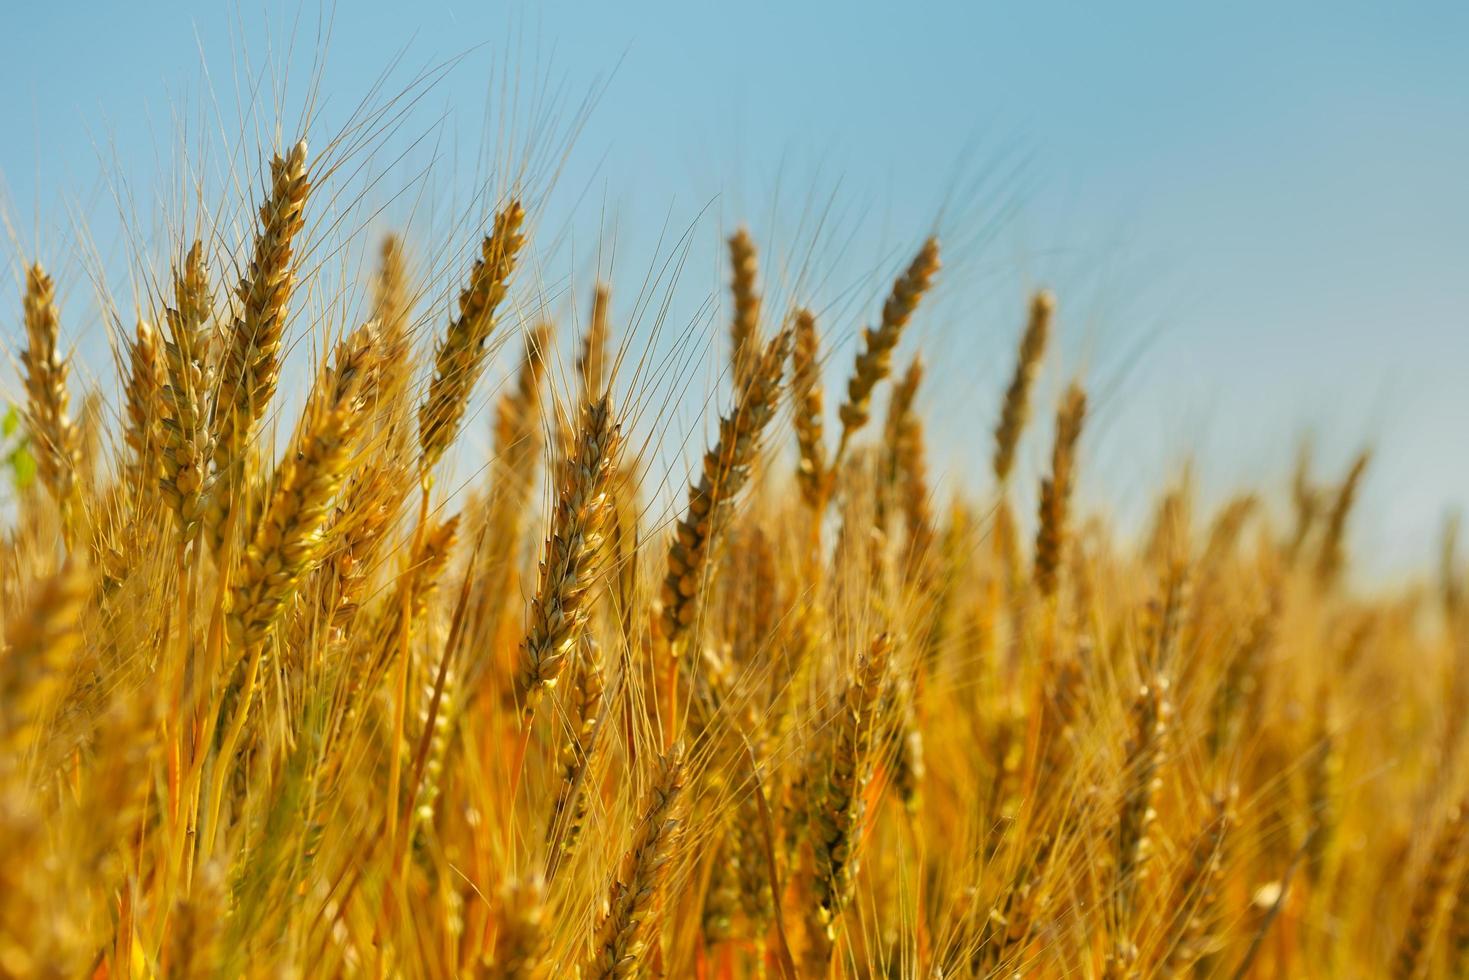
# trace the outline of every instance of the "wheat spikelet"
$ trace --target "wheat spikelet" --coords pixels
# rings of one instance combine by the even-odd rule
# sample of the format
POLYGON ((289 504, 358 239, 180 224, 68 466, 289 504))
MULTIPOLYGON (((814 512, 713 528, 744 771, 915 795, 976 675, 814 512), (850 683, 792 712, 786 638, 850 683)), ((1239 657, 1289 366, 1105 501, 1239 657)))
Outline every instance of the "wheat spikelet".
POLYGON ((718 443, 704 455, 700 482, 690 485, 686 511, 676 527, 674 541, 670 544, 662 593, 662 631, 671 646, 680 642, 696 621, 713 548, 739 492, 748 480, 750 468, 758 452, 761 434, 774 413, 786 359, 790 350, 791 332, 784 331, 769 342, 747 384, 740 392, 734 412, 720 419, 718 443))
POLYGON ((24 297, 24 324, 28 343, 21 356, 27 400, 26 411, 33 442, 38 477, 60 509, 68 526, 80 503, 78 480, 82 457, 82 439, 80 431, 68 416, 69 394, 67 389, 68 361, 58 352, 59 316, 56 305, 54 282, 37 263, 27 268, 24 297))
POLYGON ((1030 392, 1046 350, 1056 300, 1049 291, 1041 290, 1035 293, 1031 301, 1029 317, 1021 339, 1014 373, 1005 394, 1000 417, 995 430, 995 452, 993 458, 993 471, 998 484, 1006 483, 1013 467, 1015 451, 1030 415, 1030 392))
POLYGON ((975 972, 990 976, 998 965, 1007 963, 1030 935, 1036 924, 1037 905, 1054 852, 1055 838, 1044 834, 1034 845, 1032 854, 1022 861, 999 899, 991 908, 981 931, 978 944, 971 959, 971 965, 975 972))
POLYGON ((588 592, 605 558, 603 537, 611 503, 610 488, 620 457, 620 434, 609 398, 605 396, 583 407, 574 452, 562 463, 556 500, 542 558, 539 584, 531 605, 526 634, 521 646, 515 696, 527 718, 545 689, 554 685, 576 648, 588 616, 588 592))
POLYGON ((851 437, 864 426, 869 417, 871 396, 874 389, 890 373, 892 353, 920 300, 930 287, 939 267, 938 239, 928 238, 904 273, 897 278, 883 308, 878 328, 863 331, 863 349, 856 360, 853 374, 848 383, 847 396, 838 411, 843 426, 835 458, 840 460, 851 437))
POLYGON ((1310 441, 1303 441, 1298 450, 1291 482, 1291 495, 1295 518, 1295 529, 1286 550, 1287 558, 1292 562, 1300 555, 1317 524, 1323 501, 1322 491, 1313 481, 1311 472, 1312 462, 1312 447, 1310 441))
POLYGON ((511 201, 495 215, 492 231, 483 240, 480 257, 475 263, 466 286, 459 294, 458 312, 436 350, 433 376, 418 415, 422 471, 430 471, 455 437, 471 392, 482 371, 487 351, 485 346, 497 323, 497 310, 504 299, 524 240, 521 230, 526 215, 519 201, 511 201))
POLYGON ((1068 533, 1070 498, 1073 489, 1076 452, 1086 410, 1086 397, 1079 385, 1073 384, 1068 388, 1058 412, 1050 476, 1042 482, 1033 574, 1037 587, 1043 596, 1053 596, 1056 590, 1061 559, 1068 533))
POLYGON ((404 612, 408 613, 410 625, 420 624, 430 599, 438 588, 439 579, 452 557, 453 548, 458 540, 461 517, 456 514, 444 520, 430 522, 410 559, 413 575, 399 576, 394 591, 386 598, 373 622, 360 630, 365 642, 362 658, 352 682, 354 689, 373 690, 397 653, 404 625, 404 612))
POLYGON ((622 858, 594 935, 593 950, 580 975, 588 980, 607 980, 642 975, 647 971, 647 947, 654 940, 656 921, 651 921, 658 890, 679 847, 682 831, 684 764, 682 748, 677 745, 659 761, 658 772, 646 796, 632 842, 622 858))
POLYGON ((1460 870, 1453 897, 1453 904, 1447 930, 1449 969, 1455 977, 1463 977, 1469 974, 1469 861, 1465 861, 1460 870))

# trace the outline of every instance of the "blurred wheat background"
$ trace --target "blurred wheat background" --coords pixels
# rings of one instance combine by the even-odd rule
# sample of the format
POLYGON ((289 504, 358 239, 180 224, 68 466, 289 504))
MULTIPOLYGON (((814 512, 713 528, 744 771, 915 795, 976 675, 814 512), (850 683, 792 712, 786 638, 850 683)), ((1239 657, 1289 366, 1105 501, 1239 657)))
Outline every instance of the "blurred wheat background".
POLYGON ((0 516, 0 976, 806 977, 1407 977, 1469 975, 1469 856, 1463 715, 1469 704, 1469 610, 1455 512, 1469 498, 1464 343, 1469 73, 1451 57, 1469 22, 1432 4, 1389 23, 1374 12, 976 11, 588 11, 266 5, 221 12, 23 9, 4 47, 7 302, 0 516))

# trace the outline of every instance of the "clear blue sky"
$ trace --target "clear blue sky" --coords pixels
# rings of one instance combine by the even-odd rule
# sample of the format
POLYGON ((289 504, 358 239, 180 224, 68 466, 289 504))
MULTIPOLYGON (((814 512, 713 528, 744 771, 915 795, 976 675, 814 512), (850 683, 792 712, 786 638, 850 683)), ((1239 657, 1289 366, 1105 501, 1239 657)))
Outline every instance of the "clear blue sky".
MULTIPOLYGON (((660 229, 695 227, 698 245, 683 276, 697 289, 674 313, 688 323, 724 276, 715 252, 720 234, 742 219, 792 267, 802 256, 802 220, 832 200, 832 241, 818 281, 790 285, 839 311, 847 335, 862 320, 898 256, 936 222, 947 233, 967 211, 987 221, 957 236, 944 300, 919 330, 933 368, 937 469, 977 478, 1027 288, 1050 283, 1061 296, 1063 346, 1044 383, 1048 401, 1071 373, 1084 372, 1102 404, 1089 445, 1087 494, 1135 518, 1169 465, 1190 454, 1216 497, 1235 486, 1282 479, 1302 430, 1317 432, 1322 466, 1339 473, 1362 441, 1379 447, 1356 546, 1394 565, 1427 563, 1446 508, 1469 504, 1469 7, 1461 3, 766 3, 342 2, 323 71, 327 121, 346 112, 400 49, 411 68, 475 49, 435 87, 404 134, 429 131, 441 113, 444 156, 475 148, 505 53, 525 81, 548 76, 567 101, 605 83, 558 188, 565 223, 588 241, 614 222, 620 279, 642 280, 660 229), (963 180, 996 171, 972 193, 963 180)), ((295 4, 155 2, 26 4, 10 9, 0 47, 0 172, 24 245, 82 218, 107 250, 113 159, 144 191, 166 153, 178 107, 199 104, 201 55, 223 100, 234 101, 233 64, 265 60, 267 37, 305 82, 319 7, 305 6, 291 59, 278 49, 291 37, 295 4)), ((1043 440, 1035 440, 1024 461, 1032 473, 1042 467, 1043 440)), ((699 405, 687 405, 674 425, 692 425, 699 405)))

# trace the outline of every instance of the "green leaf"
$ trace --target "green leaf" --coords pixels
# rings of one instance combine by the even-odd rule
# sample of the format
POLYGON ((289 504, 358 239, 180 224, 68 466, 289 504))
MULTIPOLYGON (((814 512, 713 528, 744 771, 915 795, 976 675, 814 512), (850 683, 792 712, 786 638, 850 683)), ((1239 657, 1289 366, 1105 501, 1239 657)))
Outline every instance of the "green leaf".
POLYGON ((34 457, 26 447, 22 445, 17 447, 11 454, 10 462, 14 476, 14 484, 18 490, 24 490, 32 484, 36 475, 36 465, 34 457))
POLYGON ((19 427, 20 421, 18 412, 14 405, 9 405, 3 417, 0 417, 0 436, 8 438, 14 435, 17 431, 19 427))

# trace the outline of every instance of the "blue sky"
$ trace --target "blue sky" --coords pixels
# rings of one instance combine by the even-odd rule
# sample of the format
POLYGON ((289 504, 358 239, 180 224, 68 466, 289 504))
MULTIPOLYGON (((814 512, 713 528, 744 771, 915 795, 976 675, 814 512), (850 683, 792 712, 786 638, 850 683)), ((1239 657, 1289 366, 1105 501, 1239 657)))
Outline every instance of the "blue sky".
MULTIPOLYGON (((1061 295, 1060 348, 1042 385, 1047 406, 1071 374, 1084 374, 1100 405, 1089 440, 1087 494, 1137 521, 1152 487, 1189 455, 1215 500, 1236 487, 1283 479, 1301 432, 1315 432, 1322 467, 1334 476, 1365 441, 1379 449, 1355 543, 1390 567, 1427 563, 1446 509, 1469 507, 1469 13, 1465 4, 875 3, 516 3, 374 0, 339 4, 323 69, 323 129, 350 109, 396 53, 407 52, 398 74, 466 52, 395 139, 432 132, 456 188, 471 180, 486 118, 497 124, 495 82, 508 61, 523 84, 549 78, 565 107, 594 89, 599 95, 556 188, 555 223, 582 244, 562 254, 575 293, 587 275, 589 243, 616 227, 615 283, 643 281, 663 231, 693 229, 694 244, 669 317, 718 332, 707 302, 725 279, 717 244, 734 222, 747 221, 769 252, 773 294, 827 304, 838 340, 862 324, 903 252, 936 226, 953 242, 943 297, 914 333, 932 364, 935 467, 952 480, 978 481, 988 454, 987 436, 1029 287, 1045 282, 1061 295), (831 216, 819 275, 798 276, 814 213, 831 216)), ((233 104, 240 64, 291 63, 298 97, 311 70, 318 7, 273 2, 211 5, 161 0, 138 4, 26 4, 9 11, 0 47, 0 178, 23 245, 61 241, 69 221, 84 220, 104 253, 118 226, 112 194, 122 171, 144 192, 167 154, 176 111, 205 101, 201 58, 218 97, 233 104)), ((684 374, 701 387, 719 368, 717 346, 684 374)), ((672 427, 699 430, 700 403, 683 403, 672 427)), ((1033 439, 1023 462, 1031 474, 1043 468, 1044 438, 1033 439)), ((404 174, 426 158, 410 150, 404 174)))

